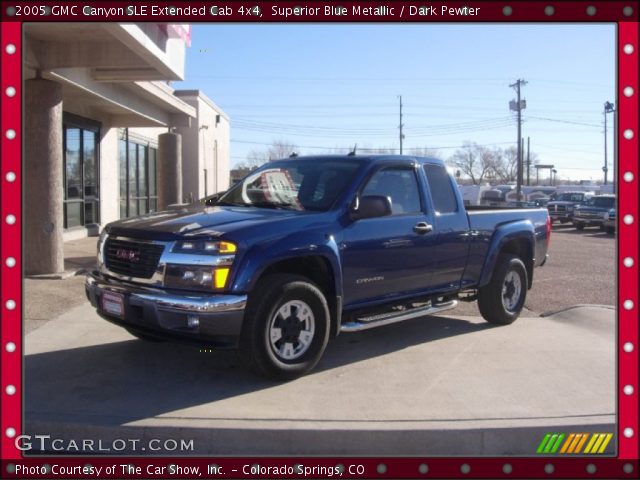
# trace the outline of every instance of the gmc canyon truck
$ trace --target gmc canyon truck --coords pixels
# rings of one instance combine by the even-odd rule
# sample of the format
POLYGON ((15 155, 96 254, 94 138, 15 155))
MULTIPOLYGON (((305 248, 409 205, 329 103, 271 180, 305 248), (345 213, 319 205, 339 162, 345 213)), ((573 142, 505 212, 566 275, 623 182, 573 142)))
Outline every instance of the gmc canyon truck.
POLYGON ((86 294, 99 315, 142 339, 184 341, 202 346, 239 348, 243 360, 260 373, 273 378, 290 379, 310 371, 320 359, 330 337, 454 309, 458 300, 477 301, 482 317, 494 324, 511 324, 519 315, 532 284, 534 268, 545 264, 551 228, 547 209, 465 208, 453 177, 440 160, 402 156, 326 156, 292 158, 270 162, 254 171, 210 205, 199 205, 117 221, 106 226, 98 242, 98 266, 86 279, 86 294))

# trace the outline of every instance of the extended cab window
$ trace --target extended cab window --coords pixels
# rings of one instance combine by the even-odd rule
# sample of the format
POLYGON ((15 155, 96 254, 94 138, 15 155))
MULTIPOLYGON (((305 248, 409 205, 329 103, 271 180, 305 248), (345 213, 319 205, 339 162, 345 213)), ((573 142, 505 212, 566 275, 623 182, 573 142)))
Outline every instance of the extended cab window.
POLYGON ((400 214, 420 212, 421 210, 419 193, 417 181, 414 170, 405 168, 386 168, 375 173, 368 182, 362 192, 362 196, 371 195, 378 195, 390 197, 391 202, 392 214, 400 214))
POLYGON ((424 167, 431 195, 436 213, 443 214, 456 212, 458 210, 456 198, 450 176, 444 167, 440 165, 426 163, 424 167))

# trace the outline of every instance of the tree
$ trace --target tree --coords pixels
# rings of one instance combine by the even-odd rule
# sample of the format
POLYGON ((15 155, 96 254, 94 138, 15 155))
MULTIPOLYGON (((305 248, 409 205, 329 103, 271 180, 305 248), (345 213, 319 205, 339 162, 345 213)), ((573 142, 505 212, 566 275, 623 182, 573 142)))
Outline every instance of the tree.
POLYGON ((465 142, 462 148, 457 150, 449 159, 450 164, 461 171, 461 173, 469 177, 474 184, 481 184, 486 176, 490 175, 494 171, 495 157, 495 151, 490 150, 485 147, 481 146, 474 142, 465 142))
POLYGON ((271 145, 265 150, 253 150, 248 153, 246 160, 237 164, 238 168, 255 168, 267 162, 289 157, 293 152, 298 153, 299 151, 298 147, 289 141, 280 139, 281 140, 274 140, 271 145))

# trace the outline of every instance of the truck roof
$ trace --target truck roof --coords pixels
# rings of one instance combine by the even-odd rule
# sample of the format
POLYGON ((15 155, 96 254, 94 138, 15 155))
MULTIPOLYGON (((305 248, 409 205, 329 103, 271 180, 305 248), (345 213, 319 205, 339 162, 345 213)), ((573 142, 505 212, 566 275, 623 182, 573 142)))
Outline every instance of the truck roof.
POLYGON ((339 155, 329 154, 327 155, 312 155, 298 156, 291 158, 284 158, 279 160, 311 160, 330 159, 350 161, 355 160, 368 163, 374 163, 388 161, 419 161, 417 162, 427 161, 445 166, 444 161, 440 159, 431 157, 425 157, 409 155, 390 155, 386 154, 372 155, 362 155, 358 154, 354 155, 339 155))

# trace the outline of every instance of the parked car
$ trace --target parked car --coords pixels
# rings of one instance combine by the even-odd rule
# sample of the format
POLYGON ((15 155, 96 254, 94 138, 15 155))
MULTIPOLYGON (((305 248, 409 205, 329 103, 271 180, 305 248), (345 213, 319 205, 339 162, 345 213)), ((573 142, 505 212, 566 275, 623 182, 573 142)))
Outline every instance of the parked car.
POLYGON ((98 269, 86 276, 86 294, 101 316, 143 339, 166 339, 216 347, 239 347, 243 358, 252 368, 269 377, 290 379, 310 371, 320 359, 330 337, 454 309, 458 300, 477 301, 482 315, 490 324, 509 324, 518 318, 533 280, 534 268, 546 263, 551 224, 546 209, 495 209, 479 206, 466 208, 452 177, 441 160, 399 156, 324 156, 294 158, 271 162, 254 171, 217 200, 215 206, 194 205, 189 209, 118 221, 107 225, 98 242, 98 269))
POLYGON ((549 214, 552 221, 558 221, 561 223, 571 223, 574 212, 576 206, 583 204, 593 197, 593 193, 578 191, 577 191, 559 193, 554 200, 547 203, 549 214))
POLYGON ((610 234, 614 234, 616 229, 616 208, 611 208, 605 215, 603 224, 606 232, 610 234))
POLYGON ((581 230, 588 226, 597 226, 604 230, 604 216, 610 209, 615 208, 615 203, 616 199, 615 195, 599 195, 593 197, 583 204, 575 207, 572 222, 576 228, 576 229, 581 230))

